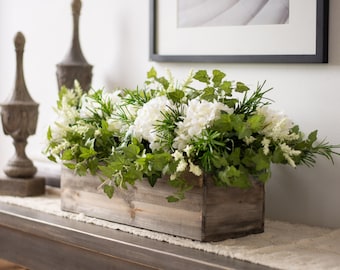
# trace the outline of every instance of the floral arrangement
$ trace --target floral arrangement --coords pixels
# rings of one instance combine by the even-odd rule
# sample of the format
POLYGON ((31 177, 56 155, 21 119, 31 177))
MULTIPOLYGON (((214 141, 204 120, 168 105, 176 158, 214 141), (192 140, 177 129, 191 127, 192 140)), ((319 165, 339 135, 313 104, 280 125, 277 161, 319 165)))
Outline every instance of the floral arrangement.
POLYGON ((175 193, 167 198, 170 203, 184 198, 185 192, 191 188, 183 176, 183 172, 188 170, 196 175, 211 174, 216 185, 246 188, 252 186, 251 177, 265 183, 270 177, 270 168, 272 163, 288 164, 293 167, 302 164, 313 166, 318 155, 324 156, 333 162, 334 149, 339 147, 324 141, 318 142, 316 130, 306 136, 287 117, 268 108, 272 101, 264 96, 272 89, 264 89, 265 83, 258 85, 253 91, 243 83, 227 80, 225 74, 219 70, 213 70, 210 75, 205 69, 190 73, 187 79, 182 83, 178 83, 170 72, 167 77, 159 77, 153 67, 147 74, 147 80, 142 88, 111 91, 100 90, 83 93, 76 81, 74 89, 61 88, 56 109, 58 118, 48 130, 47 135, 48 143, 45 153, 52 161, 61 161, 63 165, 81 175, 89 173, 99 176, 102 182, 100 186, 108 196, 112 197, 116 188, 125 188, 129 185, 134 185, 136 181, 147 180, 153 187, 160 177, 168 176, 168 183, 177 189, 175 193))

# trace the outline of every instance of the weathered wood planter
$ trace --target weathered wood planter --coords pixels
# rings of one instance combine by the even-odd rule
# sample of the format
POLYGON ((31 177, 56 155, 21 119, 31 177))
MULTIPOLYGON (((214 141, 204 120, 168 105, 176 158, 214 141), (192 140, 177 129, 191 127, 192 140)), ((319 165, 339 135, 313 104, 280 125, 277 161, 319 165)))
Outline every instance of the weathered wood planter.
POLYGON ((190 191, 186 193, 186 199, 175 203, 168 203, 165 197, 173 193, 172 188, 163 180, 158 181, 155 187, 150 187, 147 181, 141 181, 134 187, 127 190, 117 190, 111 200, 102 191, 97 189, 101 182, 98 178, 92 176, 80 177, 75 175, 67 169, 63 169, 61 179, 61 204, 62 210, 78 213, 83 213, 88 216, 160 232, 201 241, 219 241, 224 239, 238 237, 253 233, 264 232, 264 184, 254 182, 254 186, 250 189, 224 188, 214 186, 210 177, 197 177, 190 174, 191 181, 195 181, 195 187, 190 191))

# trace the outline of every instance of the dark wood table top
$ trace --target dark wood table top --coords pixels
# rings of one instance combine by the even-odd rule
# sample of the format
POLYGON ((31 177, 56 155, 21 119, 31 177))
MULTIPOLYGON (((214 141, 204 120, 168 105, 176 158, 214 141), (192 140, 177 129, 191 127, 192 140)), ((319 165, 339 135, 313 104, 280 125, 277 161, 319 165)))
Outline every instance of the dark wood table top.
POLYGON ((178 246, 159 241, 146 238, 115 230, 108 229, 91 224, 87 224, 9 204, 0 203, 0 257, 33 270, 38 269, 48 270, 59 269, 78 269, 82 270, 91 269, 129 269, 184 269, 188 270, 211 269, 219 269, 266 270, 271 268, 212 254, 206 252, 178 246))

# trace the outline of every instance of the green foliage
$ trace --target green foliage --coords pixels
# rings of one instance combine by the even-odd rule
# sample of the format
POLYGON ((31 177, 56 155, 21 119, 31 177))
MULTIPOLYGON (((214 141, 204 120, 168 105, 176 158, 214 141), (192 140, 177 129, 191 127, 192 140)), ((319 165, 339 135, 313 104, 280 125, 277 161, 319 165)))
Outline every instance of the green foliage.
POLYGON ((62 118, 48 128, 46 136, 48 143, 45 153, 49 159, 56 162, 61 161, 63 165, 80 175, 90 174, 99 176, 102 182, 100 186, 110 199, 117 188, 125 189, 139 181, 147 181, 151 186, 155 186, 159 178, 166 177, 170 186, 174 188, 174 193, 167 197, 168 202, 175 202, 185 198, 185 193, 192 188, 182 173, 189 170, 197 175, 210 174, 217 186, 229 186, 241 188, 250 188, 252 178, 265 183, 271 176, 271 163, 288 164, 293 167, 302 164, 312 167, 318 156, 322 156, 334 163, 333 156, 339 154, 335 151, 340 145, 332 145, 324 140, 319 143, 316 131, 311 132, 306 139, 297 125, 293 126, 287 117, 269 110, 271 100, 265 96, 272 89, 265 89, 265 83, 259 84, 253 91, 243 82, 229 80, 225 73, 216 69, 211 72, 200 70, 191 73, 182 85, 174 81, 170 73, 168 78, 158 75, 156 69, 152 68, 148 72, 144 88, 126 89, 113 93, 108 93, 102 89, 83 94, 78 83, 71 89, 61 88, 55 112, 62 118))

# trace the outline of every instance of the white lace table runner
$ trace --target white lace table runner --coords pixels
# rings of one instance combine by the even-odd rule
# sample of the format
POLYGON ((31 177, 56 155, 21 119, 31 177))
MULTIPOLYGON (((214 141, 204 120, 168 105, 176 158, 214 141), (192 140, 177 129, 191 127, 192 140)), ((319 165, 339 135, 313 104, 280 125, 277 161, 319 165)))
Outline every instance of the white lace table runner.
POLYGON ((281 269, 294 270, 300 269, 307 270, 327 270, 340 269, 340 229, 328 229, 268 220, 265 221, 265 233, 250 235, 245 237, 210 243, 203 243, 161 233, 154 232, 85 216, 84 214, 76 214, 60 210, 60 198, 57 189, 52 189, 48 188, 45 196, 35 197, 26 197, 26 198, 6 196, 0 196, 0 201, 6 203, 24 207, 66 218, 126 232, 156 240, 163 241, 176 245, 201 250, 208 252, 252 262, 259 264, 281 269))

